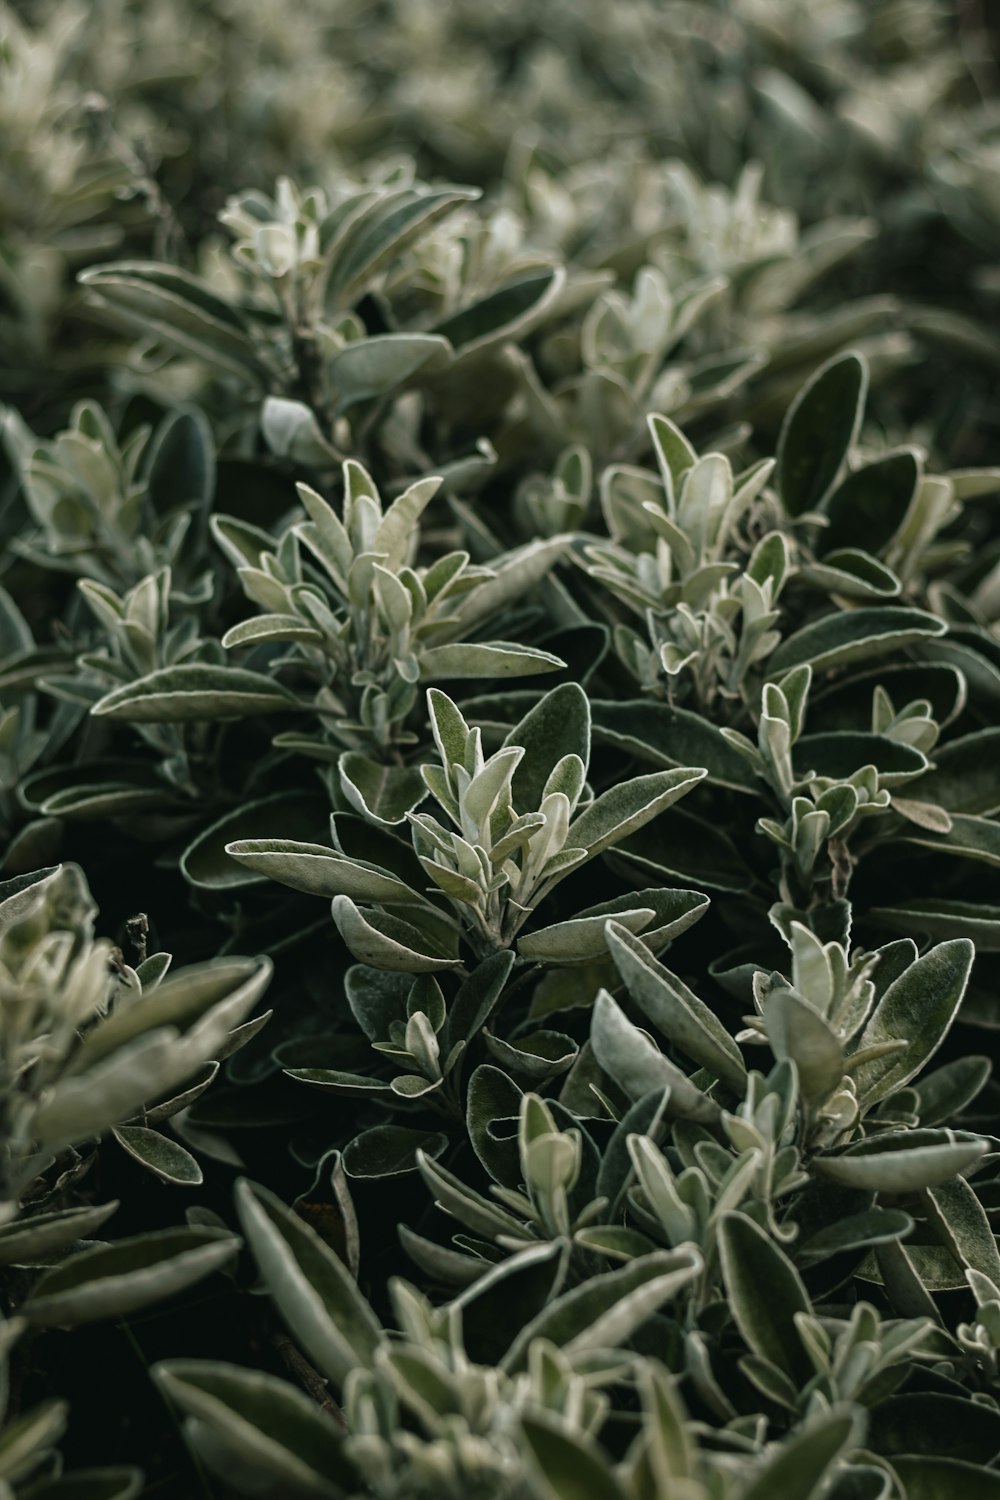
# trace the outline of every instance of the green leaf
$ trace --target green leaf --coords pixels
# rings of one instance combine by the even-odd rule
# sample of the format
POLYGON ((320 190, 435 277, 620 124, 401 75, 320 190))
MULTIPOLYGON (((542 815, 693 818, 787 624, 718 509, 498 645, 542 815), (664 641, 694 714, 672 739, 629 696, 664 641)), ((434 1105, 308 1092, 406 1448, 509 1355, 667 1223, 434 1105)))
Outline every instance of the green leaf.
POLYGON ((805 626, 785 639, 768 660, 768 678, 777 680, 795 667, 808 663, 819 673, 848 663, 891 653, 925 640, 945 634, 947 627, 945 622, 921 610, 892 606, 880 608, 862 608, 829 614, 805 626))
POLYGON ((905 1193, 936 1186, 973 1167, 987 1151, 986 1141, 963 1132, 918 1129, 909 1131, 883 1132, 853 1144, 837 1154, 817 1154, 810 1162, 812 1171, 837 1183, 871 1192, 905 1193))
POLYGON ((757 885, 754 873, 727 832, 715 824, 692 814, 683 807, 676 807, 608 852, 607 859, 612 868, 623 873, 632 881, 647 881, 652 877, 664 882, 684 881, 710 890, 745 894, 757 885))
POLYGON ((835 482, 857 437, 863 413, 868 381, 866 362, 856 353, 849 352, 834 357, 821 367, 798 394, 787 412, 778 440, 775 481, 787 513, 793 517, 819 508, 835 482))
POLYGON ((820 561, 804 564, 799 570, 799 577, 832 596, 874 603, 897 597, 902 587, 900 580, 889 568, 868 553, 858 548, 842 548, 830 553, 820 561))
POLYGON ((202 832, 189 844, 180 857, 180 869, 189 883, 199 889, 224 890, 262 884, 268 877, 266 872, 259 872, 227 854, 227 846, 241 840, 294 839, 309 833, 325 818, 329 807, 326 799, 303 791, 282 791, 256 801, 248 802, 227 813, 202 832))
POLYGON ((722 1271, 732 1315, 749 1349, 761 1358, 770 1361, 801 1385, 815 1373, 794 1321, 795 1313, 811 1313, 809 1298, 793 1264, 760 1226, 743 1213, 727 1212, 719 1218, 718 1239, 722 1271))
POLYGON ((869 919, 890 930, 930 937, 952 938, 958 935, 973 941, 981 952, 1000 952, 1000 905, 951 900, 943 897, 906 897, 903 904, 896 907, 874 907, 868 912, 869 919))
MULTIPOLYGON (((536 962, 559 965, 586 963, 608 951, 605 930, 608 924, 607 914, 602 913, 595 916, 575 918, 540 929, 521 937, 517 943, 518 955, 536 962)), ((617 915, 617 923, 630 932, 641 932, 655 917, 654 909, 638 906, 633 909, 623 909, 617 915)))
POLYGON ((908 1214, 896 1209, 872 1207, 838 1220, 813 1233, 796 1246, 796 1259, 799 1264, 808 1267, 845 1251, 865 1249, 873 1245, 900 1239, 913 1229, 914 1221, 908 1214))
POLYGON ((479 1364, 497 1365, 510 1344, 511 1330, 529 1325, 543 1308, 550 1305, 563 1282, 568 1251, 565 1242, 556 1240, 550 1243, 528 1245, 495 1266, 487 1268, 479 1279, 455 1298, 450 1306, 460 1313, 466 1351, 479 1364))
POLYGON ((458 1042, 472 1040, 487 1023, 501 996, 515 961, 515 955, 508 950, 493 954, 482 960, 464 981, 449 1005, 441 1036, 443 1053, 447 1054, 458 1042))
POLYGON ((567 841, 573 847, 583 847, 592 856, 620 841, 642 827, 692 789, 705 777, 705 771, 699 768, 683 768, 656 772, 629 780, 609 789, 596 798, 571 825, 567 841))
POLYGON ((244 1493, 281 1493, 324 1500, 342 1500, 346 1486, 353 1490, 359 1479, 343 1451, 343 1435, 306 1395, 287 1382, 263 1372, 221 1362, 177 1359, 160 1363, 152 1369, 153 1379, 172 1403, 194 1421, 187 1434, 218 1475, 231 1483, 252 1485, 244 1493), (203 1445, 202 1436, 211 1433, 212 1443, 203 1445))
POLYGON ((101 1319, 120 1319, 155 1301, 171 1296, 219 1269, 234 1257, 241 1241, 227 1232, 208 1228, 186 1228, 151 1232, 83 1251, 42 1275, 20 1312, 34 1325, 45 1327, 71 1327, 101 1319))
POLYGON ((242 865, 295 890, 329 899, 343 895, 359 901, 376 901, 396 904, 423 903, 423 897, 385 870, 347 858, 335 850, 325 846, 274 838, 268 839, 240 839, 226 845, 227 854, 242 865))
POLYGON ((391 915, 370 909, 364 914, 347 895, 337 894, 332 903, 333 918, 344 941, 354 957, 377 968, 409 973, 427 973, 463 967, 462 960, 433 951, 425 935, 413 925, 391 915))
POLYGON ((962 1264, 986 1276, 1000 1286, 1000 1253, 985 1210, 972 1187, 961 1176, 951 1180, 928 1188, 925 1197, 928 1220, 945 1245, 962 1264))
POLYGON ((365 1180, 381 1179, 398 1176, 417 1170, 416 1152, 420 1149, 430 1160, 439 1157, 448 1146, 448 1137, 444 1134, 392 1124, 383 1124, 368 1128, 355 1135, 346 1145, 343 1155, 344 1170, 350 1178, 365 1180))
POLYGON ((492 346, 510 340, 519 341, 530 327, 538 321, 555 301, 564 286, 566 274, 562 267, 554 266, 530 271, 496 290, 469 306, 451 315, 434 329, 435 333, 448 339, 459 358, 481 353, 492 346))
POLYGON ((824 1412, 784 1439, 778 1447, 778 1451, 757 1469, 739 1500, 809 1500, 818 1500, 829 1493, 829 1481, 835 1464, 858 1441, 860 1424, 854 1411, 841 1409, 824 1412))
POLYGON ((861 766, 874 765, 878 771, 880 784, 889 787, 907 783, 926 769, 928 763, 925 755, 914 747, 884 735, 851 731, 835 731, 826 733, 802 735, 793 748, 793 767, 797 776, 804 777, 810 773, 836 780, 848 780, 861 766))
POLYGON ((512 642, 495 641, 486 643, 463 642, 422 648, 419 657, 420 681, 505 678, 549 672, 566 666, 562 659, 547 652, 512 642))
POLYGON ((628 1500, 627 1493, 616 1477, 611 1466, 593 1439, 549 1413, 521 1417, 521 1430, 534 1490, 541 1500, 618 1500, 628 1500))
POLYGON ((407 814, 429 795, 418 767, 383 766, 360 752, 346 752, 338 759, 338 771, 341 787, 347 800, 355 810, 372 822, 387 827, 405 823, 407 814))
POLYGON ((915 1391, 893 1396, 877 1405, 873 1412, 868 1444, 872 1451, 886 1456, 926 1454, 932 1458, 952 1458, 974 1463, 990 1463, 1000 1451, 1000 1412, 984 1403, 938 1392, 915 1391))
POLYGON ((895 836, 896 841, 911 844, 950 856, 968 859, 995 867, 1000 866, 1000 826, 994 820, 955 813, 950 815, 950 829, 946 832, 927 831, 912 824, 895 836))
POLYGON ((417 373, 445 366, 452 351, 447 339, 435 335, 411 333, 369 336, 348 344, 332 356, 327 365, 327 376, 336 397, 338 411, 344 411, 356 402, 382 396, 408 383, 417 373))
POLYGON ((481 1064, 471 1074, 467 1094, 466 1122, 470 1143, 483 1166, 493 1179, 501 1185, 511 1188, 519 1187, 522 1179, 518 1141, 518 1121, 521 1107, 522 1091, 506 1072, 489 1064, 481 1064))
POLYGON ((514 807, 521 812, 534 811, 540 806, 551 774, 565 755, 576 755, 582 763, 586 774, 590 756, 590 706, 585 692, 576 682, 569 682, 554 688, 535 705, 505 737, 503 748, 521 746, 525 753, 515 772, 511 786, 514 807))
POLYGON ((988 1057, 971 1055, 952 1060, 915 1083, 921 1126, 932 1126, 956 1119, 984 1088, 992 1071, 992 1062, 988 1057))
POLYGON ((670 1089, 670 1109, 683 1117, 710 1124, 718 1118, 719 1106, 705 1094, 656 1048, 646 1035, 630 1022, 621 1008, 607 992, 602 990, 595 1001, 592 1018, 591 1043, 596 1059, 605 1073, 635 1102, 654 1090, 670 1089))
POLYGON ((385 192, 371 204, 350 229, 337 254, 327 290, 328 305, 348 306, 382 267, 398 257, 406 247, 461 203, 473 200, 480 195, 477 189, 447 186, 436 189, 421 190, 410 188, 385 192))
POLYGON ((938 804, 953 813, 986 816, 1000 811, 1000 727, 988 727, 935 747, 933 754, 934 766, 910 786, 910 794, 920 799, 938 804))
POLYGON ((198 1186, 203 1180, 203 1173, 196 1159, 178 1143, 156 1131, 143 1126, 119 1126, 113 1132, 114 1137, 129 1155, 166 1183, 179 1186, 198 1186))
POLYGON ((595 1274, 553 1300, 520 1328, 500 1364, 507 1373, 516 1373, 525 1367, 532 1342, 537 1339, 548 1339, 571 1356, 626 1345, 641 1326, 669 1300, 698 1277, 703 1269, 702 1256, 692 1244, 672 1251, 659 1250, 607 1272, 595 1274))
POLYGON ((104 1204, 58 1210, 17 1219, 0 1227, 0 1265, 24 1264, 28 1257, 37 1258, 39 1264, 46 1256, 78 1240, 88 1238, 110 1218, 119 1206, 119 1199, 104 1204))
POLYGON ((860 1066, 855 1076, 860 1099, 868 1107, 907 1084, 926 1064, 943 1042, 957 1013, 967 984, 974 955, 973 944, 965 937, 941 943, 906 968, 884 992, 857 1042, 859 1051, 885 1041, 907 1041, 904 1051, 876 1058, 860 1066))
POLYGON ((746 1069, 739 1049, 713 1012, 678 978, 656 960, 641 941, 616 920, 607 922, 607 944, 617 969, 632 999, 669 1041, 693 1061, 713 1074, 730 1088, 742 1095, 746 1080, 746 1069))
POLYGON ((323 633, 299 615, 282 613, 266 613, 245 620, 230 628, 222 638, 221 643, 226 650, 240 646, 292 642, 301 642, 309 644, 323 643, 323 633))
POLYGON ((272 374, 258 357, 245 322, 231 305, 217 296, 205 281, 177 267, 147 262, 117 262, 90 268, 80 273, 77 280, 146 339, 154 339, 176 353, 203 361, 266 387, 272 374))
POLYGON ((327 1377, 341 1385, 353 1367, 371 1368, 377 1350, 384 1341, 383 1329, 343 1263, 306 1222, 269 1191, 243 1179, 237 1186, 237 1204, 241 1225, 269 1290, 294 1338, 327 1377))
POLYGON ((744 757, 725 740, 717 726, 694 712, 647 700, 613 701, 599 700, 591 703, 594 739, 614 746, 644 762, 660 768, 692 765, 705 767, 708 782, 757 797, 761 794, 761 783, 744 757))
POLYGON ((768 1041, 777 1060, 791 1059, 796 1064, 801 1092, 806 1103, 816 1109, 843 1083, 845 1068, 844 1052, 836 1035, 823 1017, 793 990, 776 988, 763 1001, 763 1017, 768 1041))
POLYGON ((916 449, 904 449, 868 463, 850 473, 829 497, 824 507, 828 524, 817 536, 816 552, 821 557, 862 540, 866 549, 877 556, 882 553, 902 523, 916 493, 922 470, 920 455, 916 449))
POLYGON ((203 663, 194 663, 162 668, 108 693, 90 709, 93 715, 132 723, 147 724, 234 720, 261 713, 285 712, 302 707, 293 693, 272 678, 253 671, 203 663))
POLYGON ((994 1468, 985 1468, 951 1458, 943 1458, 936 1455, 919 1454, 915 1455, 893 1455, 892 1467, 905 1487, 906 1500, 976 1500, 1000 1500, 1000 1472, 994 1468))

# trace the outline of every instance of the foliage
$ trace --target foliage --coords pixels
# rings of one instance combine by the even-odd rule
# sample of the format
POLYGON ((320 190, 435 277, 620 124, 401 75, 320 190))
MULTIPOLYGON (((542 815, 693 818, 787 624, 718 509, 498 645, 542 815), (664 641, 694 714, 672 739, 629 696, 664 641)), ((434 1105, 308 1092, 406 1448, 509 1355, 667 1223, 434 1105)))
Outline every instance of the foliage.
POLYGON ((935 0, 764 0, 527 4, 117 0, 0 6, 0 1497, 546 1500, 919 1500, 1000 1495, 1000 1274, 996 1083, 990 1078, 1000 947, 1000 544, 995 312, 1000 234, 995 182, 1000 36, 987 10, 935 0))

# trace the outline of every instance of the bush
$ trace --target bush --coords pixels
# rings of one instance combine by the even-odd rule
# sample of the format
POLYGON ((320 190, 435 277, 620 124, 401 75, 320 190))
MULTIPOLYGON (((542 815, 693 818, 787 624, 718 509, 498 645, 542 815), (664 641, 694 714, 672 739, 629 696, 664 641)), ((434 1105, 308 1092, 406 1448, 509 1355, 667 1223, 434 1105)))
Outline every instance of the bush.
POLYGON ((936 0, 725 0, 724 4, 273 1, 38 1, 0 12, 0 1271, 3 1378, 0 1493, 18 1500, 257 1496, 397 1500, 938 1500, 1000 1496, 997 1089, 990 1079, 1000 941, 1000 547, 995 315, 999 257, 997 30, 985 12, 936 0))

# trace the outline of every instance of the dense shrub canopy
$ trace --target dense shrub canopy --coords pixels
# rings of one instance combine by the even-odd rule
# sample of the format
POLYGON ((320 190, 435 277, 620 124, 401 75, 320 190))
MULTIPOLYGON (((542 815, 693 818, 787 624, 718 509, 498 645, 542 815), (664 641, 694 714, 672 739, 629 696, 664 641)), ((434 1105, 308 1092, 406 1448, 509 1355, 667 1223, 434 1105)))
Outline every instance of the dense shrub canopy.
POLYGON ((275 1500, 996 1500, 1000 1495, 999 1095, 990 1075, 1000 964, 1000 429, 995 408, 1000 284, 1000 41, 989 9, 937 0, 556 0, 541 8, 521 0, 160 0, 0 2, 0 1402, 0 1500, 271 1497, 275 1500))

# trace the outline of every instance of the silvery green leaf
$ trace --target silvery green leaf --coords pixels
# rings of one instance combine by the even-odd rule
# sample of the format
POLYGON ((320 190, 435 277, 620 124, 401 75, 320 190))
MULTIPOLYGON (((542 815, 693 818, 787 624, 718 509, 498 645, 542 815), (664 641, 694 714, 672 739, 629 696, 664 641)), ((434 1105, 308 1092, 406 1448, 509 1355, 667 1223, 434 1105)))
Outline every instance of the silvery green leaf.
MULTIPOLYGON (((8 1423, 0 1437, 0 1480, 20 1479, 37 1467, 40 1460, 59 1440, 65 1430, 68 1405, 65 1401, 46 1400, 8 1423)), ((14 1496, 14 1489, 5 1484, 4 1500, 14 1496)))
POLYGON ((948 1249, 966 1266, 1000 1284, 1000 1253, 986 1212, 974 1190, 963 1177, 957 1176, 950 1180, 927 1188, 925 1196, 928 1221, 948 1249))
POLYGON ((448 1287, 464 1288, 474 1283, 483 1273, 484 1261, 480 1258, 446 1247, 417 1234, 403 1223, 398 1226, 399 1240, 410 1259, 435 1283, 448 1287))
POLYGON ((851 1145, 837 1154, 819 1154, 811 1159, 811 1170, 846 1186, 872 1192, 907 1193, 938 1185, 972 1168, 988 1150, 986 1140, 965 1133, 946 1130, 913 1130, 881 1133, 851 1145))
POLYGON ((596 998, 592 1014, 591 1044, 595 1056, 601 1067, 634 1102, 655 1090, 670 1089, 671 1110, 682 1117, 710 1124, 719 1118, 719 1106, 705 1094, 656 1048, 646 1035, 630 1022, 621 1008, 607 992, 602 990, 596 998))
POLYGON ((231 857, 226 851, 228 844, 246 839, 263 840, 274 838, 293 839, 313 831, 327 816, 328 804, 325 798, 306 791, 281 791, 255 801, 247 802, 228 812, 196 836, 180 856, 180 870, 190 883, 199 889, 222 890, 262 884, 268 875, 253 870, 249 864, 231 857))
POLYGON ((566 1034, 544 1028, 519 1037, 514 1041, 485 1034, 484 1039, 487 1050, 510 1075, 522 1077, 530 1086, 538 1087, 565 1072, 571 1067, 579 1051, 577 1043, 566 1034))
POLYGON ((567 682, 551 690, 508 732, 503 747, 521 746, 525 752, 512 781, 513 806, 523 812, 532 812, 540 806, 553 771, 565 756, 578 756, 586 775, 590 754, 590 706, 584 690, 576 682, 567 682))
POLYGON ((254 383, 266 385, 272 375, 259 358, 242 316, 227 302, 216 295, 204 281, 179 268, 150 262, 123 262, 100 265, 81 272, 78 280, 146 339, 153 338, 172 351, 207 362, 254 383))
POLYGON ((601 700, 590 703, 594 738, 599 742, 614 746, 644 762, 659 767, 704 766, 709 783, 754 796, 761 794, 761 783, 745 759, 723 737, 716 726, 696 712, 645 699, 623 702, 601 700))
POLYGON ((607 922, 607 946, 630 997, 669 1041, 695 1062, 712 1073, 729 1087, 741 1093, 745 1085, 746 1069, 740 1050, 713 1012, 681 981, 655 959, 640 939, 622 928, 619 918, 607 922))
POLYGON ((388 827, 405 822, 407 814, 427 797, 427 789, 418 768, 381 765, 359 752, 346 752, 338 760, 338 771, 341 788, 352 807, 372 822, 388 827))
POLYGON ((457 363, 507 341, 521 341, 529 329, 542 319, 558 298, 567 277, 562 266, 550 266, 532 270, 440 322, 433 331, 448 340, 455 350, 457 363))
POLYGON ((333 899, 332 914, 341 936, 355 958, 374 967, 408 973, 426 973, 463 967, 461 959, 433 950, 425 934, 409 923, 389 914, 370 909, 364 914, 348 895, 339 894, 333 899))
POLYGON ((995 1469, 984 1467, 960 1459, 920 1453, 909 1455, 892 1455, 892 1469, 904 1486, 907 1500, 949 1500, 960 1495, 963 1500, 1000 1500, 1000 1476, 995 1469))
POLYGON ((421 1150, 428 1159, 437 1159, 448 1147, 448 1137, 442 1133, 412 1128, 395 1124, 384 1124, 370 1127, 355 1135, 345 1148, 343 1155, 344 1170, 349 1178, 367 1180, 394 1177, 417 1170, 416 1151, 421 1150))
POLYGON ((369 1369, 385 1337, 380 1324, 344 1264, 304 1220, 269 1191, 244 1180, 237 1185, 237 1207, 243 1229, 269 1291, 296 1340, 330 1379, 342 1384, 350 1370, 358 1366, 369 1369))
POLYGON ((285 712, 302 707, 293 693, 271 678, 253 671, 204 663, 193 663, 162 668, 106 694, 91 710, 95 715, 141 724, 230 720, 261 713, 285 712))
POLYGON ((634 778, 609 789, 596 798, 576 819, 570 827, 569 840, 574 847, 583 847, 592 856, 628 837, 670 806, 704 779, 706 773, 702 768, 688 768, 665 770, 634 778))
POLYGON ((906 1051, 863 1063, 856 1073, 857 1090, 862 1101, 868 1107, 909 1082, 925 1065, 941 1045, 957 1013, 970 974, 974 951, 972 943, 965 937, 939 944, 899 974, 881 997, 857 1042, 859 1051, 883 1041, 907 1041, 906 1051))
POLYGON ((26 1257, 42 1257, 78 1240, 90 1237, 116 1210, 119 1205, 118 1199, 100 1205, 57 1210, 17 1219, 0 1227, 0 1264, 5 1265, 22 1263, 26 1257))
POLYGON ((173 1359, 154 1366, 153 1377, 165 1396, 189 1418, 188 1438, 221 1479, 251 1486, 245 1493, 261 1493, 265 1484, 294 1500, 341 1500, 347 1484, 353 1490, 358 1477, 344 1453, 342 1434, 305 1394, 289 1383, 264 1372, 215 1361, 173 1359))
POLYGON ((347 895, 356 901, 386 901, 394 903, 421 903, 423 897, 386 870, 351 859, 321 844, 298 843, 292 838, 239 838, 226 845, 228 855, 273 880, 310 895, 347 895))
POLYGON ((795 1259, 798 1264, 807 1267, 849 1250, 859 1250, 907 1236, 914 1227, 914 1221, 908 1214, 897 1209, 873 1207, 837 1220, 795 1244, 795 1259))
POLYGON ((836 1034, 821 1014, 791 989, 774 988, 764 1001, 763 1018, 767 1037, 774 1055, 779 1061, 788 1058, 795 1062, 803 1099, 814 1108, 823 1103, 843 1082, 845 1067, 844 1053, 836 1034))
POLYGON ((295 465, 310 468, 326 468, 338 458, 337 451, 323 435, 314 411, 302 401, 272 395, 266 397, 262 405, 260 420, 262 434, 268 447, 274 455, 295 465))
POLYGON ((429 373, 445 367, 452 351, 447 339, 431 334, 401 333, 372 336, 349 343, 332 356, 327 365, 327 377, 336 395, 337 409, 342 412, 357 402, 382 396, 406 384, 420 372, 429 373))
POLYGON ((418 1166, 426 1185, 438 1206, 476 1234, 491 1242, 499 1235, 512 1237, 519 1241, 527 1240, 528 1235, 520 1221, 496 1203, 475 1192, 453 1174, 418 1151, 417 1156, 418 1166))
POLYGON ((348 306, 379 269, 400 255, 406 247, 461 203, 470 201, 480 196, 477 189, 447 186, 436 189, 405 188, 380 194, 350 228, 339 246, 327 289, 328 305, 348 306))
POLYGON ((487 1268, 479 1279, 453 1299, 451 1307, 460 1315, 465 1346, 471 1357, 481 1364, 498 1365, 509 1346, 511 1329, 527 1326, 556 1297, 564 1281, 568 1257, 568 1244, 557 1239, 549 1243, 525 1245, 496 1265, 487 1268))
POLYGON ((823 507, 828 523, 818 534, 816 548, 819 557, 856 544, 861 538, 868 552, 877 556, 881 555, 901 525, 915 496, 922 472, 922 462, 919 450, 908 448, 881 457, 856 469, 848 475, 826 501, 823 507))
POLYGON ((892 570, 867 552, 857 548, 842 548, 825 555, 821 560, 804 564, 799 571, 799 576, 806 582, 812 584, 833 596, 875 603, 898 596, 902 586, 900 580, 892 570))
POLYGON ((489 558, 489 566, 494 575, 464 596, 453 611, 454 620, 453 637, 466 634, 474 627, 496 616, 538 585, 549 575, 557 559, 566 551, 570 538, 561 535, 531 542, 512 551, 489 558))
POLYGON ((740 1491, 740 1500, 767 1500, 779 1496, 784 1500, 817 1500, 831 1493, 830 1482, 840 1460, 855 1447, 859 1439, 861 1426, 855 1409, 842 1408, 822 1412, 792 1433, 756 1469, 746 1488, 740 1491))
MULTIPOLYGON (((537 962, 560 965, 586 963, 609 950, 604 931, 609 922, 605 913, 594 916, 576 918, 540 929, 519 938, 516 949, 520 956, 537 962)), ((619 910, 615 920, 630 932, 642 932, 656 916, 652 907, 619 910)))
POLYGON ((177 971, 131 1005, 115 1010, 89 1032, 71 1060, 76 1074, 88 1073, 94 1064, 154 1028, 182 1028, 184 1045, 175 1048, 179 1066, 188 1066, 175 1080, 180 1082, 195 1068, 187 1065, 187 1056, 202 1046, 208 1050, 197 1058, 196 1067, 210 1059, 236 1025, 241 1023, 269 985, 274 965, 266 958, 251 959, 228 956, 177 971))
POLYGON ((470 1143, 483 1166, 495 1181, 506 1187, 518 1188, 522 1180, 518 1144, 518 1126, 523 1092, 506 1071, 487 1063, 478 1066, 471 1075, 467 1092, 466 1122, 470 1143))
POLYGON ((768 660, 768 675, 773 681, 798 665, 809 663, 817 673, 852 662, 890 653, 945 634, 947 629, 945 622, 924 611, 895 606, 880 608, 862 608, 826 615, 786 637, 768 660))
POLYGON ((602 1500, 628 1500, 628 1493, 618 1479, 607 1458, 593 1439, 582 1431, 573 1429, 554 1415, 540 1411, 521 1417, 520 1426, 534 1493, 542 1500, 580 1500, 584 1497, 600 1496, 602 1500))
POLYGON ((908 791, 917 798, 939 804, 950 812, 980 816, 989 816, 1000 811, 1000 727, 990 726, 934 747, 933 765, 908 791))
POLYGON ((241 1241, 227 1232, 205 1228, 185 1228, 151 1232, 81 1252, 41 1276, 21 1311, 33 1325, 44 1327, 70 1327, 100 1319, 118 1319, 184 1289, 225 1265, 236 1254, 241 1241))
POLYGON ((239 646, 291 642, 302 642, 308 644, 322 643, 323 638, 322 631, 299 615, 279 613, 267 613, 243 621, 229 629, 222 638, 221 644, 227 649, 239 646))
POLYGON ((725 1286, 733 1316, 743 1338, 753 1353, 772 1362, 796 1382, 805 1383, 815 1372, 794 1322, 795 1313, 810 1314, 811 1306, 804 1285, 789 1258, 757 1223, 740 1211, 722 1214, 718 1228, 719 1252, 725 1286))
POLYGON ((509 950, 493 954, 482 960, 462 983, 449 1005, 441 1036, 443 1051, 447 1054, 460 1041, 471 1042, 488 1020, 499 1001, 514 964, 514 955, 509 950))
POLYGON ((480 643, 460 642, 422 648, 419 655, 420 679, 425 682, 439 679, 500 678, 539 674, 558 670, 566 665, 562 659, 547 652, 513 642, 495 641, 480 643))
POLYGON ((873 907, 869 913, 869 918, 888 930, 929 937, 952 938, 959 935, 974 942, 980 952, 1000 952, 1000 905, 956 900, 943 897, 906 897, 899 906, 873 907))
POLYGON ((912 825, 896 834, 896 841, 914 845, 954 857, 968 859, 995 867, 1000 866, 1000 825, 989 818, 955 813, 949 814, 947 831, 932 831, 912 825))
POLYGON ((177 1142, 162 1134, 145 1126, 118 1126, 111 1133, 128 1154, 163 1181, 174 1185, 188 1187, 200 1185, 203 1180, 202 1170, 195 1158, 177 1142))
POLYGON ((845 464, 860 428, 868 385, 867 365, 854 351, 838 355, 823 365, 797 395, 785 417, 778 440, 776 484, 788 514, 794 517, 820 508, 845 464))
POLYGON ((646 1320, 699 1276, 704 1266, 698 1250, 692 1245, 669 1251, 659 1250, 610 1271, 601 1273, 562 1293, 519 1330, 501 1362, 502 1369, 512 1374, 524 1368, 532 1342, 540 1337, 551 1341, 570 1355, 625 1345, 646 1320))
POLYGON ((919 1079, 913 1086, 919 1102, 920 1123, 924 1126, 934 1126, 958 1117, 979 1094, 985 1086, 992 1071, 992 1061, 986 1056, 971 1055, 957 1058, 919 1079))

